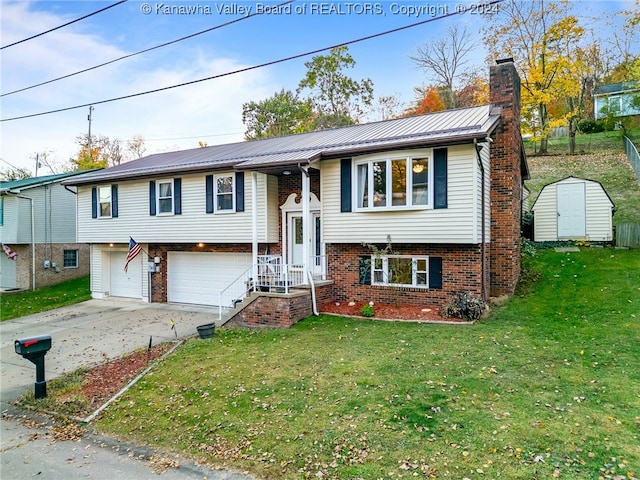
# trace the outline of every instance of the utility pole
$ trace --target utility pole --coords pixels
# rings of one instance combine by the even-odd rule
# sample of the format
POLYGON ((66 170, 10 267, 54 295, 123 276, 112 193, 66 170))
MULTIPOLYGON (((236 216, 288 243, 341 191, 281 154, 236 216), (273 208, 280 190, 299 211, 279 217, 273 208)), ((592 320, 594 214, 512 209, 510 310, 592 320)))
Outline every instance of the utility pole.
POLYGON ((92 112, 94 109, 93 105, 89 107, 88 124, 89 125, 88 132, 88 153, 91 160, 93 160, 92 155, 91 147, 92 141, 91 132, 92 112))
POLYGON ((39 155, 37 152, 36 156, 35 169, 35 177, 38 177, 38 169, 40 165, 39 160, 39 155))

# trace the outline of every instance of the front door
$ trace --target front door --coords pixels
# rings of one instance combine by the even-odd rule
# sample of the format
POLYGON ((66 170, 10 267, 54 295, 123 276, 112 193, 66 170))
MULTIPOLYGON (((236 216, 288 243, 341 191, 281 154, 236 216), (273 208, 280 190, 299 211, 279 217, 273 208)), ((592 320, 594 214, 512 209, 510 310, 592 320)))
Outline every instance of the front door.
MULTIPOLYGON (((304 263, 303 252, 303 219, 301 213, 289 213, 288 230, 289 234, 288 243, 289 247, 288 256, 288 260, 292 267, 301 269, 304 263)), ((309 271, 314 275, 322 273, 322 255, 320 239, 321 239, 320 222, 320 217, 319 213, 312 213, 311 232, 311 243, 309 253, 310 258, 308 262, 309 271)))
POLYGON ((557 191, 558 237, 576 239, 584 238, 586 234, 586 216, 585 193, 585 183, 573 183, 557 184, 557 191))

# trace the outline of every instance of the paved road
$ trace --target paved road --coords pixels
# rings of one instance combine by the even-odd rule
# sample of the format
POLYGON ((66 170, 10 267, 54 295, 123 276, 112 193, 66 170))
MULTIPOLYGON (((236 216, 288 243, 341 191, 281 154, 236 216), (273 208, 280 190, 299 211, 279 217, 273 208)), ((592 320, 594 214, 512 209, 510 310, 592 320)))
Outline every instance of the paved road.
POLYGON ((179 338, 196 335, 196 326, 216 321, 217 312, 212 308, 158 304, 147 304, 136 301, 108 299, 99 301, 95 299, 83 303, 0 323, 0 403, 3 418, 0 422, 0 478, 5 480, 37 478, 57 480, 92 479, 156 479, 171 480, 196 479, 251 480, 248 476, 230 472, 210 470, 183 459, 174 459, 181 467, 167 469, 159 474, 153 468, 164 463, 148 459, 165 457, 142 446, 127 445, 96 435, 89 435, 81 440, 56 440, 52 434, 52 425, 42 418, 28 417, 11 405, 12 401, 20 397, 26 390, 34 388, 35 366, 15 353, 14 340, 39 335, 52 335, 52 348, 45 357, 45 373, 47 381, 83 366, 92 366, 140 348, 148 347, 150 335, 154 344, 176 337, 168 322, 173 319, 179 338))

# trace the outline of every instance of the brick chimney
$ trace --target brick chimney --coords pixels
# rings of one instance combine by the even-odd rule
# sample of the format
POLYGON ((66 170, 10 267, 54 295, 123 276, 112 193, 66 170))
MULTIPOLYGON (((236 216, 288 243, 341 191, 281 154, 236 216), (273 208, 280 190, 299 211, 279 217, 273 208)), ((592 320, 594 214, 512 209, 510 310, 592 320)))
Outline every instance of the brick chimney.
POLYGON ((494 134, 493 142, 490 146, 490 163, 491 189, 490 193, 491 213, 490 274, 490 296, 512 295, 520 275, 520 252, 522 192, 523 173, 526 169, 522 140, 520 130, 520 79, 512 59, 497 60, 496 65, 490 67, 490 103, 501 108, 501 121, 494 134))

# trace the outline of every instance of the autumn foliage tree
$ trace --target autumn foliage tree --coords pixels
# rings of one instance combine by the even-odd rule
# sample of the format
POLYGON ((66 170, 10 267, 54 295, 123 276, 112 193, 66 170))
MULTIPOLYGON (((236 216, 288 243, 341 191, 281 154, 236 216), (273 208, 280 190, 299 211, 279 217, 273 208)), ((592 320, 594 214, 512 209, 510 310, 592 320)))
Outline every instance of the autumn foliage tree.
POLYGON ((523 126, 540 138, 540 153, 547 153, 547 137, 552 125, 549 109, 550 104, 568 91, 575 91, 575 78, 568 78, 563 72, 572 71, 574 58, 567 55, 565 47, 567 43, 578 44, 584 32, 576 17, 569 14, 569 3, 565 0, 554 2, 543 0, 501 2, 499 13, 493 14, 491 24, 485 31, 485 42, 494 59, 504 55, 513 57, 522 81, 522 106, 523 126))

